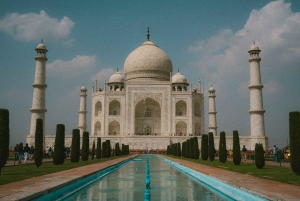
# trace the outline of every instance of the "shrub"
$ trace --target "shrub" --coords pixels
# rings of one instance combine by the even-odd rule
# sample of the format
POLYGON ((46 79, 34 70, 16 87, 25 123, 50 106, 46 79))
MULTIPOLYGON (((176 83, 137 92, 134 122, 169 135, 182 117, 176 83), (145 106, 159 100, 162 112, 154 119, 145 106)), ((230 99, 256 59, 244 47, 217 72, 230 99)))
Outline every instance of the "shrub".
POLYGON ((258 169, 262 169, 265 165, 264 152, 263 145, 261 144, 256 143, 255 148, 255 164, 258 169))
POLYGON ((223 130, 220 134, 219 150, 219 161, 223 163, 225 163, 227 160, 227 156, 226 141, 226 135, 224 131, 223 130))
POLYGON ((82 161, 87 161, 89 157, 89 132, 83 132, 82 139, 82 143, 81 158, 82 161))
POLYGON ((55 141, 53 157, 53 164, 56 165, 62 165, 64 163, 65 155, 65 146, 64 148, 65 140, 65 125, 61 124, 58 124, 56 128, 56 132, 55 141))
POLYGON ((35 146, 34 157, 34 161, 36 166, 39 167, 42 165, 43 155, 43 136, 43 120, 41 119, 37 119, 36 122, 35 140, 35 146))
POLYGON ((97 138, 97 146, 96 157, 97 159, 101 159, 101 138, 97 138))
POLYGON ((216 153, 214 145, 214 137, 212 132, 209 132, 209 136, 208 141, 209 139, 208 148, 208 154, 210 161, 213 161, 215 158, 215 153, 216 153))
POLYGON ((207 160, 208 158, 208 136, 207 134, 203 134, 202 136, 201 145, 201 159, 203 160, 207 160))
POLYGON ((6 109, 0 109, 0 176, 1 174, 1 170, 5 165, 9 155, 9 140, 10 136, 9 129, 9 111, 6 109))
POLYGON ((71 161, 73 163, 79 162, 80 154, 80 130, 78 129, 73 129, 72 136, 71 154, 70 162, 71 161))
POLYGON ((91 152, 91 156, 92 160, 94 160, 95 152, 95 141, 93 141, 93 144, 91 152))
POLYGON ((300 132, 300 112, 295 111, 289 113, 289 126, 290 146, 290 150, 291 160, 290 158, 291 167, 293 171, 296 175, 300 175, 300 132))
POLYGON ((235 165, 240 165, 241 161, 241 157, 240 148, 239 136, 238 131, 234 130, 236 131, 233 131, 233 161, 235 165))

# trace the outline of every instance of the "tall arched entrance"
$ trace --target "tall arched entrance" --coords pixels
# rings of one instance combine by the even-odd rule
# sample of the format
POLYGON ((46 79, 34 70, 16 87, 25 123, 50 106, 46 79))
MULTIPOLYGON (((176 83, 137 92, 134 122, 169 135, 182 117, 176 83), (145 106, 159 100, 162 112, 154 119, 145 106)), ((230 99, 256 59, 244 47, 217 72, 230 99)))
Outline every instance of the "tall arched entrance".
POLYGON ((161 108, 158 102, 150 98, 145 98, 137 103, 135 107, 135 135, 160 135, 161 133, 161 108))

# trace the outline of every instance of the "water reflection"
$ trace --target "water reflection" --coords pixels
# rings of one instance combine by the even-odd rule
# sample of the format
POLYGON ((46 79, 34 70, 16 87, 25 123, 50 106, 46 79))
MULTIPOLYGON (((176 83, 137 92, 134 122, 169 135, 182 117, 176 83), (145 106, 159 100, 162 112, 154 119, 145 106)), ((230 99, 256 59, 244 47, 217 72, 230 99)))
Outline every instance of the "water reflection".
MULTIPOLYGON (((162 200, 166 201, 171 200, 171 201, 178 200, 205 200, 220 201, 231 200, 228 197, 212 191, 198 182, 174 168, 169 164, 151 154, 148 155, 149 159, 151 184, 151 201, 162 200)), ((131 161, 115 171, 70 197, 64 200, 107 200, 112 201, 116 200, 120 201, 137 200, 139 201, 144 200, 145 184, 145 168, 147 155, 141 155, 142 161, 138 162, 131 161)))

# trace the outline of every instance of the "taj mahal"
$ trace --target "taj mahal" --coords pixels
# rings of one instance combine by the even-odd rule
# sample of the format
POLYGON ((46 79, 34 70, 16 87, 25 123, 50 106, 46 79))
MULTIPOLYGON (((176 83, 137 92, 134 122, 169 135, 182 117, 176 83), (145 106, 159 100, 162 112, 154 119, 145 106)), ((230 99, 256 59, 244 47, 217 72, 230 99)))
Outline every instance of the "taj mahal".
MULTIPOLYGON (((98 79, 93 83, 91 108, 89 112, 86 107, 87 88, 83 85, 77 95, 80 100, 78 128, 81 134, 85 131, 90 131, 90 146, 99 137, 103 140, 110 140, 113 148, 116 143, 129 145, 131 150, 142 150, 146 149, 159 150, 166 150, 167 146, 173 143, 182 142, 194 136, 198 137, 199 147, 201 143, 201 135, 205 133, 205 119, 208 119, 208 131, 214 134, 215 146, 218 150, 219 140, 217 129, 217 114, 215 100, 217 91, 211 86, 207 92, 199 79, 198 86, 193 86, 179 69, 174 71, 171 60, 166 53, 150 40, 149 28, 146 40, 128 55, 124 63, 123 74, 117 70, 102 87, 98 87, 98 79), (204 97, 209 98, 209 111, 205 114, 204 107, 204 97), (86 124, 87 113, 90 113, 91 121, 90 129, 86 124)), ((263 86, 261 82, 259 48, 253 43, 248 52, 250 56, 249 60, 250 66, 250 118, 251 134, 246 136, 240 134, 240 143, 254 151, 255 143, 262 143, 265 149, 268 147, 268 138, 265 134, 263 101, 262 96, 262 90, 263 86)), ((36 119, 41 118, 45 123, 46 107, 45 102, 46 78, 47 47, 41 42, 36 49, 36 64, 35 79, 33 85, 33 99, 31 111, 31 122, 30 133, 27 137, 27 143, 31 146, 34 142, 36 119)), ((45 146, 54 146, 55 135, 46 134, 44 138, 45 146)), ((232 148, 232 136, 227 134, 226 141, 228 150, 232 148)), ((66 147, 71 147, 72 135, 66 135, 65 142, 66 147)))

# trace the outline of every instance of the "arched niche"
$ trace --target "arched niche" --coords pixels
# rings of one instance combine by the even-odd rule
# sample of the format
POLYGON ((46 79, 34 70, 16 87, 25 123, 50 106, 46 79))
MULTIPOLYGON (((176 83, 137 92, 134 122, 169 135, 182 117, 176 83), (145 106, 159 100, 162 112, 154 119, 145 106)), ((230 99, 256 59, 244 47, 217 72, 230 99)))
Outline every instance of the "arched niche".
POLYGON ((102 108, 102 103, 99 101, 97 101, 95 105, 95 116, 99 116, 101 114, 102 108))
POLYGON ((155 100, 151 98, 145 98, 138 102, 135 107, 135 135, 157 135, 161 134, 161 107, 159 103, 155 100))
POLYGON ((109 123, 109 135, 120 135, 120 126, 119 122, 115 121, 113 121, 109 123))
POLYGON ((201 111, 200 102, 198 101, 197 100, 194 104, 194 116, 201 117, 201 111))
POLYGON ((101 123, 98 121, 97 121, 94 126, 94 135, 101 135, 101 123))
POLYGON ((180 100, 180 102, 179 100, 176 104, 176 108, 175 106, 176 110, 176 116, 187 116, 187 105, 185 101, 180 100))
POLYGON ((196 136, 200 136, 201 134, 201 126, 200 122, 196 122, 195 125, 194 133, 196 136))
POLYGON ((120 102, 116 100, 114 100, 110 102, 109 107, 109 115, 120 115, 120 102))
POLYGON ((176 134, 179 135, 186 135, 187 133, 187 124, 185 122, 181 121, 180 121, 176 123, 176 134))

